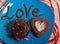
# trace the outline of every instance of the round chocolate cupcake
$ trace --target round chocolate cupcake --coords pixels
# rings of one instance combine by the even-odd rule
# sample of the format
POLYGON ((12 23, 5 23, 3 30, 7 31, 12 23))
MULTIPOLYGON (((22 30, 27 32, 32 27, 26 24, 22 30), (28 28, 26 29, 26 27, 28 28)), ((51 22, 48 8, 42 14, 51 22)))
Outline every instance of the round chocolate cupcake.
POLYGON ((46 33, 50 28, 50 23, 47 19, 35 18, 32 20, 31 26, 32 24, 32 29, 36 36, 39 37, 46 33))
POLYGON ((12 24, 12 29, 11 29, 13 36, 15 39, 19 39, 23 38, 28 35, 30 28, 30 27, 29 23, 24 20, 20 18, 21 19, 18 19, 14 22, 12 24))

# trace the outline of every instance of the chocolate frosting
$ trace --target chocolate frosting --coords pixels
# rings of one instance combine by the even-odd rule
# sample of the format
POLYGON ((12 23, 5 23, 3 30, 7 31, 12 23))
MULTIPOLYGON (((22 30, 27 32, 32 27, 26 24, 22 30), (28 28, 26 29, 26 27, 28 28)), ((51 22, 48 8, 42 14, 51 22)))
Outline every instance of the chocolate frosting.
MULTIPOLYGON (((49 21, 47 19, 35 18, 32 21, 31 25, 32 25, 32 29, 34 33, 38 37, 42 36, 44 34, 50 29, 50 24, 49 21), (45 25, 45 29, 41 31, 38 31, 38 29, 36 27, 35 24, 37 21, 40 21, 40 22, 45 22, 44 26, 45 25), (46 24, 46 25, 45 24, 46 24)), ((41 26, 38 26, 38 28, 41 26)), ((41 28, 40 28, 41 29, 41 28)))
POLYGON ((25 35, 26 37, 29 32, 30 28, 29 23, 24 20, 20 18, 21 19, 18 19, 14 22, 12 24, 12 29, 11 30, 14 38, 19 39, 20 37, 20 39, 25 37, 25 35))

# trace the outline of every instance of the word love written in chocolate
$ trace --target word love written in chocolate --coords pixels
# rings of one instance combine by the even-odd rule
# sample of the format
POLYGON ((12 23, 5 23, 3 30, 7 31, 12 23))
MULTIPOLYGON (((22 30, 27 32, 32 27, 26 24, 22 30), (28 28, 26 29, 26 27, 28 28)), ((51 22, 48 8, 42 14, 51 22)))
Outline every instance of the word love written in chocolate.
MULTIPOLYGON (((3 19, 12 19, 15 15, 17 18, 21 18, 24 14, 25 11, 26 15, 26 18, 30 17, 29 16, 29 14, 31 10, 33 7, 34 6, 30 6, 27 10, 27 8, 25 4, 23 4, 25 10, 24 10, 24 11, 22 9, 20 8, 18 8, 16 12, 13 16, 9 17, 8 15, 10 7, 9 5, 7 9, 6 15, 1 17, 3 19), (20 16, 18 14, 19 12, 22 13, 20 16)), ((42 14, 36 14, 40 12, 38 8, 34 8, 32 12, 32 14, 34 17, 38 17, 44 15, 42 14)))

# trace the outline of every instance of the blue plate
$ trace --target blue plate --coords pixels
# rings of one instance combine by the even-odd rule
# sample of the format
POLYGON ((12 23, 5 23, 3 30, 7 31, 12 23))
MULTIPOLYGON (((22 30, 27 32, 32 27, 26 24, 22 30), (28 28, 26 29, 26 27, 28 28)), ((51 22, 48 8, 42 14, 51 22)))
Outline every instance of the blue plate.
POLYGON ((40 16, 37 16, 40 18, 47 19, 50 23, 51 26, 50 27, 49 31, 47 32, 42 36, 38 38, 37 38, 33 35, 31 31, 29 32, 29 36, 30 38, 29 39, 31 40, 27 41, 23 39, 18 42, 18 44, 46 44, 48 41, 51 34, 53 30, 54 24, 54 14, 51 8, 42 2, 40 0, 40 2, 33 0, 8 0, 7 3, 6 2, 4 9, 9 3, 10 3, 14 4, 9 8, 8 13, 8 17, 12 17, 13 15, 15 16, 11 19, 10 20, 6 18, 7 19, 2 19, 2 16, 6 16, 6 12, 5 14, 3 14, 4 8, 2 11, 0 14, 0 39, 1 39, 7 44, 17 44, 15 40, 11 38, 10 38, 6 35, 8 34, 5 27, 7 24, 10 25, 8 23, 17 19, 16 15, 16 11, 19 9, 23 10, 21 11, 18 12, 18 16, 21 16, 22 15, 22 11, 23 11, 24 15, 23 13, 22 19, 27 20, 25 21, 31 22, 31 18, 32 19, 37 17, 35 16, 32 15, 33 10, 36 8, 40 11, 36 12, 36 14, 34 15, 44 14, 40 16), (25 10, 27 7, 27 13, 28 11, 31 6, 31 8, 29 12, 27 19, 26 16, 26 11, 25 10), (25 5, 25 6, 24 7, 24 5, 25 5), (26 5, 26 8, 25 7, 26 5))

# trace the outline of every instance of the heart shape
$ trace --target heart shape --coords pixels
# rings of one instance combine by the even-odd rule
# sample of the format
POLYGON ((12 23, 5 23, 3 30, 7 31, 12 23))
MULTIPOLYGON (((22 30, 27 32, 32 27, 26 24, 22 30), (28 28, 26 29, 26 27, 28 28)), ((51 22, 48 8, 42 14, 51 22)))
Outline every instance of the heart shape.
POLYGON ((32 29, 36 36, 39 37, 46 33, 50 28, 50 24, 48 20, 46 19, 39 18, 35 18, 32 20, 32 24, 30 25, 32 25, 32 29))

